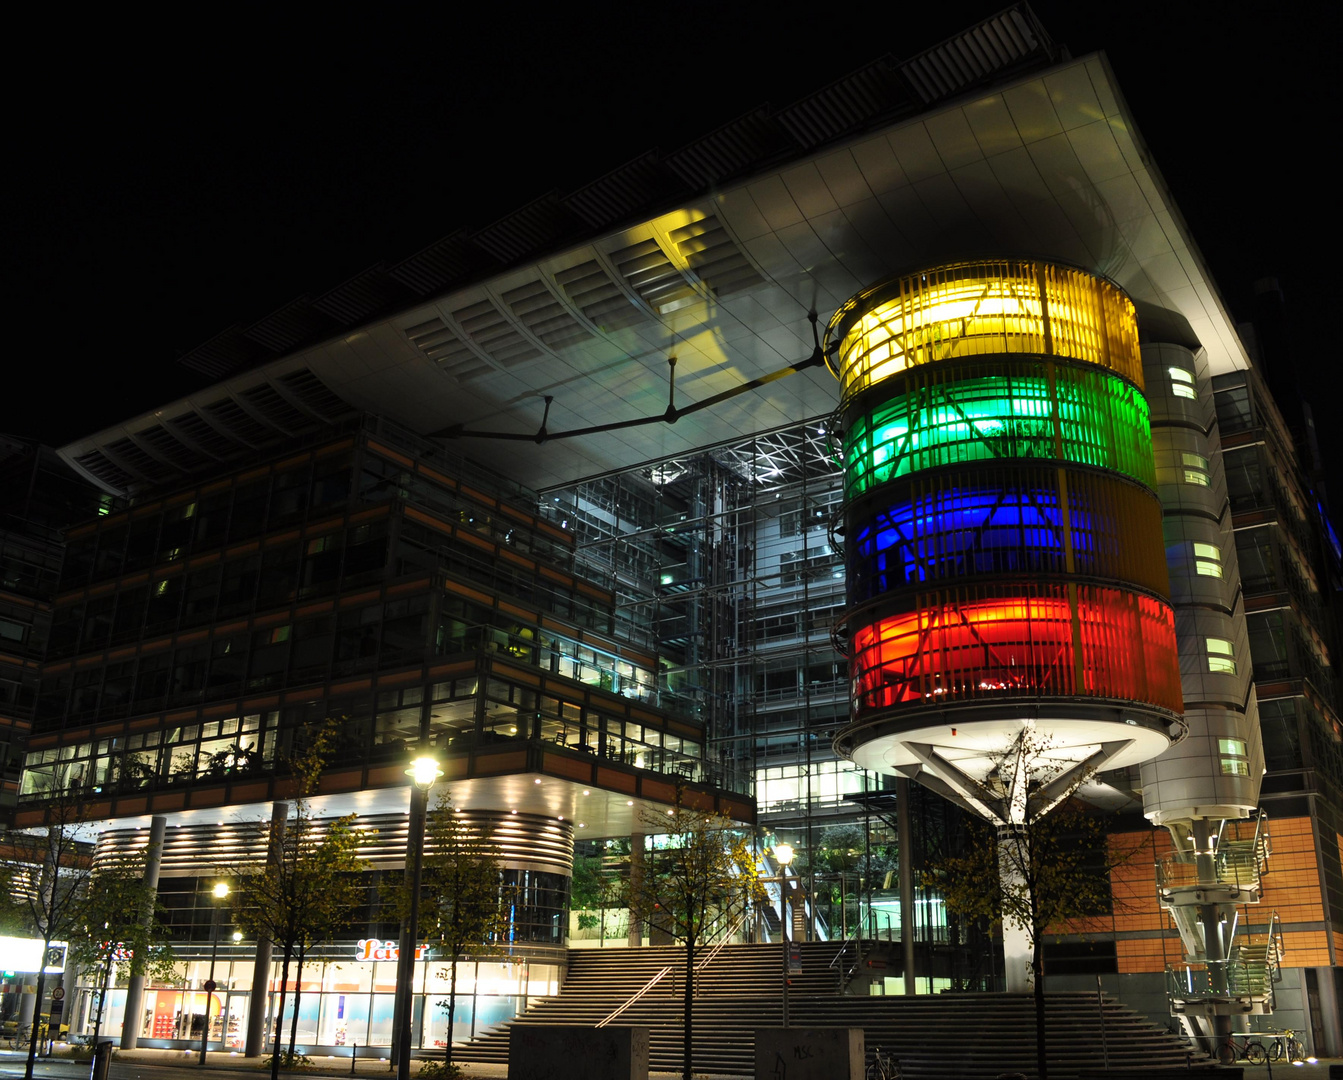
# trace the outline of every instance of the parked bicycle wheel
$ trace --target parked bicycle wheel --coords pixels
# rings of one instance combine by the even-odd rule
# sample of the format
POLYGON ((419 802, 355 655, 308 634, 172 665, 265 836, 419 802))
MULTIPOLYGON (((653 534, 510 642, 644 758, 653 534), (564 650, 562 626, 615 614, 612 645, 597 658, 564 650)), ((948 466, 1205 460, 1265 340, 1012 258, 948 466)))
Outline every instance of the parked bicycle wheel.
POLYGON ((1267 1062, 1268 1058, 1268 1054, 1267 1050, 1263 1044, 1257 1041, 1249 1041, 1245 1047, 1245 1056, 1247 1061, 1253 1065, 1261 1065, 1267 1062))
POLYGON ((1228 1041, 1219 1045, 1217 1049, 1217 1059, 1220 1065, 1225 1066, 1229 1066, 1233 1065, 1237 1059, 1237 1054, 1235 1046, 1232 1042, 1228 1041))

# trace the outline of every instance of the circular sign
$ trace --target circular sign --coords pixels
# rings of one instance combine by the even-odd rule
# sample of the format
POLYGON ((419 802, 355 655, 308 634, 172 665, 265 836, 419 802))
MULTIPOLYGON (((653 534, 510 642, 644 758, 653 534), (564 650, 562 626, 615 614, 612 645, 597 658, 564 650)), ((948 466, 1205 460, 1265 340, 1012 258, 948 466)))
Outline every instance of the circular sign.
POLYGON ((212 992, 218 987, 214 979, 209 979, 203 985, 203 989, 207 992, 212 992))
POLYGON ((51 996, 53 1000, 60 1001, 65 995, 64 987, 57 986, 52 991, 51 996))

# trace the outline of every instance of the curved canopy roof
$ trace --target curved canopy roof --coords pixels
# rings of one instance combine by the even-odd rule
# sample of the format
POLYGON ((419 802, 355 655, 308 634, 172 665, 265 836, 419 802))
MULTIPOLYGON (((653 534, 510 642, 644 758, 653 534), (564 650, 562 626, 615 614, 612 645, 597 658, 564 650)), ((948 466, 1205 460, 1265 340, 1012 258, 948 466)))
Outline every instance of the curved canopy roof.
MULTIPOLYGON (((453 427, 534 434, 552 397, 546 430, 554 432, 663 413, 668 403, 668 357, 676 356, 676 403, 680 408, 806 359, 814 351, 809 312, 824 320, 853 293, 888 275, 963 257, 1025 254, 1072 263, 1110 277, 1134 298, 1182 314, 1206 350, 1214 373, 1248 366, 1248 359, 1201 256, 1141 138, 1102 53, 1053 64, 956 97, 636 220, 329 337, 189 397, 64 447, 62 456, 105 486, 123 491, 163 483, 358 409, 384 415, 425 434, 453 427)), ((837 385, 824 367, 812 367, 670 424, 656 424, 549 442, 460 440, 461 452, 540 490, 827 414, 837 403, 837 385)))

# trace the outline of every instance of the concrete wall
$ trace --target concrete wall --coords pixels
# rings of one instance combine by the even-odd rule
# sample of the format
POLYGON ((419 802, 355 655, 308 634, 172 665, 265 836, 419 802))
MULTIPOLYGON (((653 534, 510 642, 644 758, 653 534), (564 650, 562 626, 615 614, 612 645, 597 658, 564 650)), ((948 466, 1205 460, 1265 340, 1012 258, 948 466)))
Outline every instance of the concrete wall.
POLYGON ((860 1028, 812 1028, 791 1027, 758 1029, 755 1034, 754 1077, 758 1080, 863 1080, 866 1052, 864 1031, 860 1028))
POLYGON ((647 1027, 606 1027, 602 1028, 530 1025, 518 1024, 510 1028, 508 1077, 512 1080, 647 1080, 649 1065, 649 1036, 647 1027))

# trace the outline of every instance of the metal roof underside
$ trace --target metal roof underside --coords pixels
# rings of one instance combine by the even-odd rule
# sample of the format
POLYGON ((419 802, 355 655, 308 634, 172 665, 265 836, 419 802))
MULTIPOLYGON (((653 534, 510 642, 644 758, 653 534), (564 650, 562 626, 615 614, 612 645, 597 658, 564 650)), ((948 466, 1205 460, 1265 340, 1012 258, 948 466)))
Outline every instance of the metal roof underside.
MULTIPOLYGON (((552 432, 661 413, 667 407, 667 357, 676 356, 676 402, 682 407, 809 357, 813 347, 808 311, 824 320, 853 293, 895 272, 980 255, 1026 255, 1063 260, 1109 276, 1134 297, 1182 313, 1207 351, 1213 373, 1249 366, 1233 324, 1100 53, 1039 69, 1042 42, 992 37, 985 23, 900 66, 898 88, 889 68, 869 68, 773 117, 747 116, 662 163, 644 159, 564 200, 542 200, 471 239, 451 237, 418 256, 416 289, 432 290, 444 274, 470 274, 488 262, 513 264, 230 377, 203 392, 63 448, 67 461, 114 489, 164 483, 170 467, 187 476, 205 461, 228 459, 208 438, 249 446, 262 438, 254 425, 277 426, 253 398, 279 399, 315 423, 337 416, 341 401, 428 433, 461 423, 466 429, 536 432, 546 395, 554 398, 546 428, 552 432), (667 166, 704 181, 765 152, 781 128, 797 129, 784 161, 591 239, 593 226, 663 187, 667 166), (921 111, 836 141, 833 131, 890 108, 895 88, 918 97, 921 111), (587 236, 538 258, 522 254, 565 224, 558 208, 587 219, 587 236), (964 89, 1005 70, 1019 74, 967 93, 964 89)), ((535 489, 665 458, 828 413, 836 405, 836 383, 824 369, 812 368, 678 421, 544 443, 463 439, 452 447, 535 489)), ((284 327, 268 330, 274 349, 303 338, 309 310, 289 305, 284 327)), ((997 30, 1020 27, 1015 8, 999 15, 997 30)), ((367 305, 385 296, 366 281, 367 305)), ((368 309, 350 300, 347 317, 368 309)))

